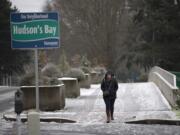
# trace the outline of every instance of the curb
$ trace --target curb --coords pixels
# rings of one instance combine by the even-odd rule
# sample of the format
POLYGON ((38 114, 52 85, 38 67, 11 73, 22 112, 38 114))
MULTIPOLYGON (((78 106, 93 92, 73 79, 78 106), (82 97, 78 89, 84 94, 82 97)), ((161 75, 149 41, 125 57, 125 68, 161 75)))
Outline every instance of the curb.
MULTIPOLYGON (((64 123, 77 123, 75 122, 77 121, 68 119, 56 117, 44 117, 40 116, 40 122, 49 122, 64 123)), ((16 121, 16 114, 10 114, 12 115, 8 114, 3 114, 3 119, 5 119, 7 121, 16 121)), ((25 114, 24 113, 22 117, 21 115, 21 121, 23 122, 27 122, 27 115, 25 114)))
POLYGON ((137 120, 127 121, 124 123, 131 124, 152 124, 150 125, 154 124, 167 125, 175 125, 180 126, 180 119, 175 120, 171 119, 143 119, 141 120, 137 120))

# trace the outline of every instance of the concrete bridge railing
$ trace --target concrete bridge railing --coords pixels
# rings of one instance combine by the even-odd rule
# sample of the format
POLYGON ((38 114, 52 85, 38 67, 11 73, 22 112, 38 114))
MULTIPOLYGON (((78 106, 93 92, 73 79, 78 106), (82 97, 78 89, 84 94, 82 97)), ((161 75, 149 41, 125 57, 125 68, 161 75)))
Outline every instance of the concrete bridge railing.
POLYGON ((178 96, 176 95, 180 94, 180 93, 177 86, 176 85, 176 76, 173 74, 157 66, 156 66, 152 68, 149 74, 148 80, 149 82, 153 82, 158 86, 162 93, 171 105, 172 106, 176 106, 176 102, 178 98, 178 96))

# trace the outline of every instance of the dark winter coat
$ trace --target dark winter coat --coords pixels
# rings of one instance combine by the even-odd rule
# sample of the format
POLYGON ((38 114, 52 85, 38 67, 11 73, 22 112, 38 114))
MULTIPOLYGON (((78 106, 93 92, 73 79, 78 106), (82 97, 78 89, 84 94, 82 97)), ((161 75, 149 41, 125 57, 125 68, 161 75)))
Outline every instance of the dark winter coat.
POLYGON ((108 73, 104 76, 106 77, 102 80, 101 87, 102 91, 108 90, 110 94, 109 97, 112 98, 116 98, 116 93, 118 89, 118 84, 116 80, 117 79, 115 79, 113 74, 111 74, 112 76, 112 78, 109 82, 107 79, 107 75, 110 73, 108 73))

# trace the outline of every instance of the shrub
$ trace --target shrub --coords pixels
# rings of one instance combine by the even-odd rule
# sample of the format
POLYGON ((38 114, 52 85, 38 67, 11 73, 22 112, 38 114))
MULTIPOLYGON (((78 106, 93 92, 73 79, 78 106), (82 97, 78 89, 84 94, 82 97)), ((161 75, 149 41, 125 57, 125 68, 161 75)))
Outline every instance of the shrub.
POLYGON ((81 69, 77 68, 74 68, 70 69, 70 71, 65 75, 68 77, 77 78, 79 82, 85 79, 85 74, 81 69))
POLYGON ((62 84, 62 81, 59 81, 58 78, 54 77, 54 79, 52 76, 52 78, 45 76, 41 76, 39 80, 39 84, 42 85, 55 85, 62 84))
MULTIPOLYGON (((35 73, 33 72, 26 74, 25 75, 21 77, 20 82, 20 86, 34 86, 35 84, 35 73)), ((39 85, 55 85, 62 84, 62 82, 58 80, 59 79, 55 77, 53 78, 52 76, 52 78, 45 76, 40 75, 39 78, 39 85)))
POLYGON ((177 104, 180 109, 180 100, 177 100, 177 104))
POLYGON ((85 66, 81 67, 81 70, 85 73, 91 73, 92 69, 91 71, 91 68, 87 67, 83 67, 85 66))
POLYGON ((90 67, 91 63, 88 59, 87 56, 88 55, 84 55, 81 59, 81 66, 86 67, 90 67))
POLYGON ((61 76, 61 72, 60 71, 57 67, 57 66, 51 63, 48 63, 41 71, 42 75, 45 76, 52 78, 56 77, 60 77, 61 76))
MULTIPOLYGON (((60 72, 57 67, 53 64, 50 63, 46 65, 41 71, 40 73, 39 71, 39 85, 57 85, 63 83, 59 81, 58 80, 58 76, 59 78, 61 76, 60 72)), ((20 81, 20 85, 23 86, 23 85, 30 86, 34 86, 35 84, 35 73, 32 69, 30 72, 26 72, 26 74, 21 77, 20 81)))
POLYGON ((148 80, 148 74, 141 74, 138 79, 137 81, 140 82, 147 82, 148 80))
POLYGON ((105 68, 103 67, 95 67, 93 70, 98 73, 102 74, 102 75, 106 73, 107 72, 105 68))
POLYGON ((28 73, 27 73, 21 77, 20 82, 20 86, 34 86, 35 84, 35 73, 34 72, 30 72, 28 73))
POLYGON ((70 66, 67 60, 67 58, 65 52, 66 51, 62 51, 62 55, 60 57, 59 65, 58 65, 61 70, 63 74, 63 75, 67 73, 70 68, 70 66))
POLYGON ((178 93, 177 97, 177 101, 176 102, 179 108, 180 108, 180 95, 178 93))

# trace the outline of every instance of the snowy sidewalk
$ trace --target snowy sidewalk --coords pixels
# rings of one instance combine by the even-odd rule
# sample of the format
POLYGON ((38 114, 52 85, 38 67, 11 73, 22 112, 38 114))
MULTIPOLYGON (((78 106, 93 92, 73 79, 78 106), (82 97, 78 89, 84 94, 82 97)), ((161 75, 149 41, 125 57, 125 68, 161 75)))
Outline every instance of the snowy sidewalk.
MULTIPOLYGON (((175 119, 175 114, 171 111, 171 107, 158 88, 157 86, 152 83, 128 83, 124 84, 119 84, 119 88, 117 94, 117 99, 115 103, 115 109, 114 113, 115 119, 112 123, 120 123, 131 120, 148 119, 175 119)), ((105 106, 102 97, 102 93, 99 87, 92 95, 88 96, 85 102, 85 105, 87 109, 84 110, 84 114, 82 113, 81 112, 80 119, 76 122, 89 124, 92 123, 105 123, 106 119, 105 112, 105 106), (95 101, 93 100, 95 97, 95 101)))
MULTIPOLYGON (((114 115, 115 119, 112 123, 120 123, 132 120, 151 119, 175 119, 175 115, 171 110, 171 108, 169 104, 160 91, 157 86, 152 83, 127 83, 125 84, 119 84, 119 88, 117 94, 117 99, 115 103, 115 108, 114 115)), ((40 115, 43 118, 47 118, 51 119, 52 118, 72 120, 76 122, 77 123, 84 123, 89 124, 93 123, 100 124, 105 123, 106 119, 105 112, 105 105, 102 96, 102 92, 100 88, 100 85, 93 85, 92 84, 91 89, 81 89, 81 96, 77 98, 73 99, 68 98, 67 100, 66 98, 66 107, 62 110, 57 111, 53 112, 41 112, 40 115)), ((26 113, 21 115, 23 116, 21 117, 26 117, 26 113)))
MULTIPOLYGON (((117 99, 115 103, 115 121, 112 122, 114 123, 118 123, 127 121, 132 120, 152 118, 157 119, 173 119, 175 118, 175 114, 171 111, 171 108, 169 104, 160 91, 157 86, 152 83, 127 83, 125 84, 119 84, 119 88, 117 94, 117 99)), ((92 85, 91 89, 81 89, 81 95, 79 98, 75 99, 67 99, 65 109, 61 111, 54 113, 58 116, 62 118, 72 119, 76 121, 78 123, 84 123, 88 124, 93 123, 105 123, 106 119, 105 114, 105 105, 102 97, 102 93, 100 89, 100 85, 92 85)))

